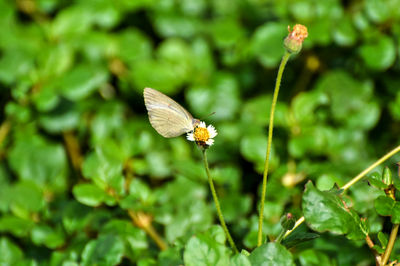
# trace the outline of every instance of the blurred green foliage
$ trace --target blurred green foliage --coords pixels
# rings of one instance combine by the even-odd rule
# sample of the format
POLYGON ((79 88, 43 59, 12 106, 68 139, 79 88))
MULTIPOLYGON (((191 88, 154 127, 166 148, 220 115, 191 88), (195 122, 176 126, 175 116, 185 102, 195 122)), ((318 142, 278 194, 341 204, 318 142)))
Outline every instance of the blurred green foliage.
MULTIPOLYGON (((399 205, 362 181, 349 190, 352 212, 346 212, 341 201, 333 191, 323 192, 336 184, 341 186, 399 142, 400 124, 400 64, 400 1, 274 0, 87 0, 83 1, 49 0, 0 0, 0 85, 3 110, 0 131, 0 265, 7 265, 251 265, 292 265, 367 265, 375 262, 363 238, 362 228, 377 236, 374 241, 386 246, 389 229, 380 214, 399 222, 399 205), (215 125, 219 133, 208 153, 222 208, 232 234, 239 248, 251 251, 256 247, 258 193, 264 163, 269 112, 277 67, 284 52, 282 44, 288 25, 305 24, 309 30, 302 52, 289 62, 285 72, 275 118, 275 129, 265 214, 264 233, 273 240, 281 230, 279 218, 288 211, 299 217, 305 215, 310 227, 321 234, 317 240, 303 225, 297 238, 311 240, 288 252, 281 244, 269 243, 254 250, 249 257, 246 251, 234 256, 226 244, 225 236, 217 221, 198 149, 184 138, 164 139, 151 128, 146 115, 142 94, 144 87, 152 87, 169 95, 188 108, 193 115, 215 125), (140 221, 131 218, 129 212, 143 214, 170 248, 161 252, 140 221), (308 179, 317 186, 308 182, 302 203, 303 187, 308 179), (324 208, 324 221, 318 208, 324 208), (359 217, 368 218, 366 226, 359 217)), ((391 259, 400 259, 400 241, 397 242, 391 259)), ((396 156, 387 163, 390 168, 400 157, 396 156)))

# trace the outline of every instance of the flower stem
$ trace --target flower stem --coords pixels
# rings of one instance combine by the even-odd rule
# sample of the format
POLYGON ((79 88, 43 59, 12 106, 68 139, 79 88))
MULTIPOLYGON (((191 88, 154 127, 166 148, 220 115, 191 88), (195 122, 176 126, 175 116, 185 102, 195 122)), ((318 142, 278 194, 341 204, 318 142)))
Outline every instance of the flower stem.
POLYGON ((382 261, 380 265, 386 265, 386 264, 389 259, 391 253, 393 249, 394 245, 397 235, 399 227, 399 224, 394 224, 392 228, 392 230, 389 239, 388 244, 386 248, 385 252, 383 256, 382 261))
POLYGON ((209 185, 211 190, 214 201, 218 215, 220 222, 227 237, 228 241, 230 244, 235 253, 239 253, 226 225, 225 221, 222 214, 218 198, 209 169, 207 157, 206 153, 206 149, 202 149, 203 158, 204 164, 208 178, 209 185))
POLYGON ((265 197, 266 195, 267 179, 269 167, 269 163, 273 132, 274 114, 280 87, 282 77, 285 66, 291 54, 286 51, 281 61, 279 68, 274 90, 273 99, 271 107, 269 125, 268 139, 266 155, 266 160, 265 160, 263 177, 262 192, 261 199, 259 216, 258 233, 258 237, 257 246, 260 246, 262 243, 262 233, 264 205, 265 197))
POLYGON ((370 171, 374 168, 382 163, 388 159, 396 153, 400 151, 400 145, 398 146, 388 153, 386 154, 370 166, 363 171, 342 187, 343 191, 345 191, 361 179, 370 171))
MULTIPOLYGON (((395 148, 386 154, 378 160, 363 171, 346 184, 342 187, 343 191, 342 193, 343 193, 353 185, 357 182, 359 181, 368 173, 373 169, 391 157, 395 154, 400 151, 400 145, 395 148)), ((285 238, 295 230, 298 226, 304 222, 304 216, 297 220, 295 225, 292 229, 287 231, 284 237, 285 238)))

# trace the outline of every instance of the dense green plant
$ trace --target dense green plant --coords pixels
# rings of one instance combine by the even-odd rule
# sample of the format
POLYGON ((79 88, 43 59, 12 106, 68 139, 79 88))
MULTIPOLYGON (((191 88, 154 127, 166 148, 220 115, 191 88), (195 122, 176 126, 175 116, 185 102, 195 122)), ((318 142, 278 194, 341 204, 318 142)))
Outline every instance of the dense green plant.
POLYGON ((400 260, 400 242, 395 238, 399 222, 398 174, 394 174, 399 142, 400 98, 399 84, 400 22, 399 0, 329 1, 181 0, 88 0, 82 1, 32 0, 0 1, 0 85, 3 110, 0 131, 0 265, 114 265, 118 264, 157 265, 328 265, 370 265, 381 259, 391 261, 400 260), (151 128, 145 110, 142 93, 144 87, 153 87, 174 98, 195 116, 213 124, 219 133, 207 154, 221 209, 239 253, 235 254, 227 244, 225 232, 219 225, 200 151, 183 137, 165 140, 151 128), (262 244, 257 248, 258 222, 270 111, 278 64, 285 52, 282 45, 288 26, 296 23, 307 25, 309 33, 300 54, 291 56, 286 67, 276 108, 263 219, 262 244), (297 219, 296 229, 287 233, 297 219))

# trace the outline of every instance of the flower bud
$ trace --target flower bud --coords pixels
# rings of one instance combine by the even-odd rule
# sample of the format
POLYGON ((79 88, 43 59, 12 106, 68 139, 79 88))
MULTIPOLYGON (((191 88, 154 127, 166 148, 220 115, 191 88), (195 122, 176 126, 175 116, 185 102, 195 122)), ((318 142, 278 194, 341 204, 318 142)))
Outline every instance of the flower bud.
POLYGON ((289 53, 295 53, 295 54, 300 52, 302 47, 302 44, 304 40, 308 35, 307 28, 304 26, 300 24, 296 24, 293 28, 292 32, 290 29, 290 26, 288 26, 289 35, 285 38, 284 43, 284 45, 286 49, 289 53))
POLYGON ((291 230, 295 224, 295 220, 293 215, 290 213, 286 213, 288 214, 283 215, 280 220, 281 225, 284 230, 291 230))
POLYGON ((392 173, 391 172, 389 168, 387 167, 386 166, 383 170, 382 179, 383 183, 385 183, 387 185, 392 185, 393 183, 392 173))

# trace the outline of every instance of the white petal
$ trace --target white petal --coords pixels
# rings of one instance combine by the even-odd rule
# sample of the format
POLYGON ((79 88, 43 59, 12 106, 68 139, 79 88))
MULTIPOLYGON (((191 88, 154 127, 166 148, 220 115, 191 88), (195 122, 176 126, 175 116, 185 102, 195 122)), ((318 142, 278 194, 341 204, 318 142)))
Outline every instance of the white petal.
POLYGON ((195 141, 194 136, 194 134, 192 133, 187 133, 187 137, 186 135, 187 140, 191 141, 195 141))
POLYGON ((207 127, 208 133, 209 131, 210 138, 214 138, 218 134, 216 128, 215 130, 214 126, 210 125, 207 127))
POLYGON ((210 138, 210 140, 209 138, 206 142, 206 144, 209 146, 213 145, 214 141, 214 140, 210 138))
POLYGON ((206 126, 205 122, 201 121, 200 122, 198 126, 199 127, 206 128, 206 126))

